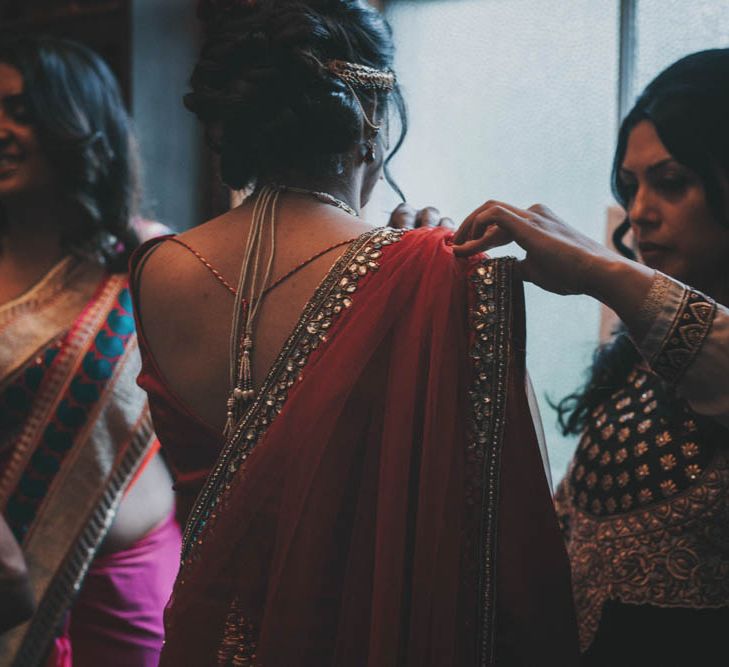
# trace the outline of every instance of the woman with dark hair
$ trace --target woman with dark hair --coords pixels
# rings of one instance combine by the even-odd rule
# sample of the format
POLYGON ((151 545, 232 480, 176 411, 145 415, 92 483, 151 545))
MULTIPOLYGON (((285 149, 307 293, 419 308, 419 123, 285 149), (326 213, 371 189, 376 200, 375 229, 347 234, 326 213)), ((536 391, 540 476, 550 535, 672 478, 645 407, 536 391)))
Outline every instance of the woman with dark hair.
POLYGON ((167 615, 162 665, 396 666, 532 665, 548 654, 560 665, 576 664, 577 649, 567 561, 550 498, 524 386, 521 285, 512 281, 509 260, 455 260, 444 230, 402 232, 369 226, 359 215, 383 169, 391 110, 398 111, 404 135, 404 111, 394 73, 391 34, 382 16, 363 0, 263 0, 201 3, 207 35, 185 104, 202 118, 220 154, 222 177, 233 188, 248 187, 253 193, 241 206, 184 234, 141 248, 134 260, 135 295, 143 360, 140 384, 147 388, 158 434, 172 461, 180 492, 198 495, 187 524, 181 570, 167 615))
POLYGON ((610 251, 568 227, 543 206, 524 211, 507 204, 488 202, 465 222, 457 237, 463 254, 514 241, 528 251, 520 275, 554 293, 589 293, 617 312, 623 324, 612 342, 599 349, 586 387, 560 402, 559 411, 564 432, 582 435, 574 459, 555 497, 572 563, 573 582, 584 665, 704 665, 724 663, 727 652, 726 628, 729 616, 729 311, 729 254, 729 48, 695 53, 675 62, 649 84, 621 125, 613 170, 613 190, 627 212, 627 220, 617 233, 617 245, 628 258, 610 251), (642 263, 637 262, 621 238, 631 228, 642 263))
POLYGON ((136 164, 129 122, 113 75, 97 56, 81 45, 53 38, 0 36, 0 377, 0 505, 14 538, 22 546, 37 610, 29 622, 0 637, 0 665, 101 665, 122 667, 157 664, 162 640, 162 612, 173 582, 181 535, 174 518, 169 475, 158 451, 144 394, 134 385, 139 366, 125 264, 138 239, 130 224, 135 205, 136 164))

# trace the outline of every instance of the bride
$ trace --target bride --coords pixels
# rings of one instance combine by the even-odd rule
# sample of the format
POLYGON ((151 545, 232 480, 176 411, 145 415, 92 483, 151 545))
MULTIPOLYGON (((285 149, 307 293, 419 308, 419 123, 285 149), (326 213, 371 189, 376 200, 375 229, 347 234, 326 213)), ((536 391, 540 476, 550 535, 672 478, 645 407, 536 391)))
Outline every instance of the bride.
POLYGON ((359 216, 384 168, 390 110, 397 110, 404 128, 404 108, 392 67, 393 49, 389 29, 380 14, 361 0, 261 0, 257 2, 203 2, 201 12, 208 33, 185 104, 202 119, 220 154, 222 179, 235 190, 255 182, 253 193, 241 206, 182 235, 143 246, 135 259, 136 302, 144 364, 140 382, 148 390, 157 432, 178 475, 177 486, 190 497, 199 492, 188 521, 180 571, 167 616, 162 665, 389 665, 436 666, 487 665, 576 664, 577 648, 567 560, 555 518, 525 391, 523 296, 509 259, 455 259, 447 230, 402 231, 372 227, 359 216))

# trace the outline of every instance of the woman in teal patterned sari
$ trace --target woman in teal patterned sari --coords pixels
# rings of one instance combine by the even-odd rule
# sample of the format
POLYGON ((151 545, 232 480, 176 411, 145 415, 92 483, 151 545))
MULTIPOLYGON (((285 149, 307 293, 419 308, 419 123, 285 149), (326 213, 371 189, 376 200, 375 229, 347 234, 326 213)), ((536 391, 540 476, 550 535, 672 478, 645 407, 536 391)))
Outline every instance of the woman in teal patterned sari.
POLYGON ((135 385, 139 364, 126 272, 126 259, 138 241, 130 226, 136 185, 135 162, 128 119, 112 74, 95 54, 77 44, 56 39, 3 37, 0 48, 0 507, 25 557, 37 609, 30 621, 0 637, 0 665, 155 665, 162 642, 161 616, 176 569, 180 536, 174 517, 171 484, 154 435, 144 394, 135 385))

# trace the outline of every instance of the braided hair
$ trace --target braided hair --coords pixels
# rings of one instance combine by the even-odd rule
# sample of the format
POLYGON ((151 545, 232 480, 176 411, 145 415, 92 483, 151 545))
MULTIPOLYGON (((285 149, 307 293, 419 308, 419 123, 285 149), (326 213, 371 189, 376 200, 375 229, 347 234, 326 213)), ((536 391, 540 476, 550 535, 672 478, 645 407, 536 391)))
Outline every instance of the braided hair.
MULTIPOLYGON (((357 144, 363 130, 361 109, 346 84, 321 65, 330 60, 343 60, 383 70, 392 68, 394 52, 390 28, 380 13, 362 0, 202 0, 197 11, 205 26, 205 38, 200 57, 191 78, 191 92, 184 97, 185 105, 206 124, 207 136, 214 150, 219 153, 222 180, 232 189, 241 189, 257 179, 274 179, 278 173, 304 169, 310 174, 332 177, 341 174, 344 156, 357 144)), ((386 110, 391 103, 399 115, 401 132, 388 161, 401 145, 407 129, 406 110, 398 86, 388 95, 380 91, 357 91, 363 104, 386 110)), ((386 177, 399 193, 388 173, 386 163, 386 177)))

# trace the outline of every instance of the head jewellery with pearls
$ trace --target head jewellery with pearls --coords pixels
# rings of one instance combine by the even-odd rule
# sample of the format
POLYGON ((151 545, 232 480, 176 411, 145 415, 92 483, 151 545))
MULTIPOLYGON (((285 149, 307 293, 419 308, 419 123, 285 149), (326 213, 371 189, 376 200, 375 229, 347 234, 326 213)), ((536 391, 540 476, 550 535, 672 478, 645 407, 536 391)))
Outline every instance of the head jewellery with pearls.
POLYGON ((381 91, 389 94, 395 87, 396 81, 395 73, 390 70, 381 70, 361 64, 337 59, 330 60, 323 63, 312 54, 312 58, 324 69, 339 79, 348 87, 359 107, 364 121, 371 131, 371 136, 366 140, 367 150, 367 161, 374 162, 375 155, 376 138, 382 127, 382 123, 376 123, 377 97, 375 96, 371 120, 367 113, 355 89, 381 91))
POLYGON ((324 67, 335 76, 339 78, 347 84, 360 88, 378 90, 389 92, 393 90, 396 82, 395 76, 393 72, 389 70, 380 70, 365 65, 339 60, 330 60, 325 63, 324 67))

